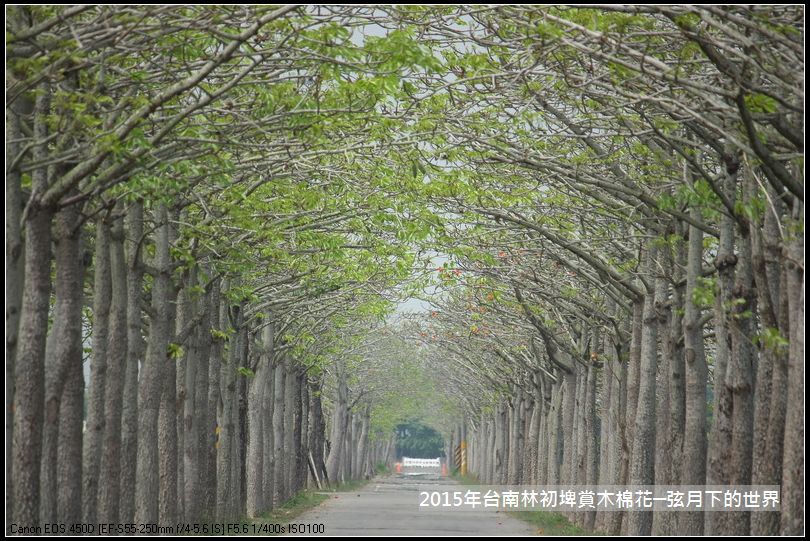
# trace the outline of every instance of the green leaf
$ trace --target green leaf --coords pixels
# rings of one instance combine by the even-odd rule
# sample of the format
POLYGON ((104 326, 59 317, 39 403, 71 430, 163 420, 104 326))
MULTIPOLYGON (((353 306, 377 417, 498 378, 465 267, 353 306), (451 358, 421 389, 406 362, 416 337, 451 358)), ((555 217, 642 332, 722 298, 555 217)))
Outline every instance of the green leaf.
POLYGON ((184 354, 184 350, 182 346, 178 344, 174 343, 170 343, 168 346, 168 356, 175 360, 180 359, 184 354))
POLYGON ((236 370, 240 375, 246 377, 251 378, 255 377, 255 373, 250 369, 246 367, 240 367, 236 370))

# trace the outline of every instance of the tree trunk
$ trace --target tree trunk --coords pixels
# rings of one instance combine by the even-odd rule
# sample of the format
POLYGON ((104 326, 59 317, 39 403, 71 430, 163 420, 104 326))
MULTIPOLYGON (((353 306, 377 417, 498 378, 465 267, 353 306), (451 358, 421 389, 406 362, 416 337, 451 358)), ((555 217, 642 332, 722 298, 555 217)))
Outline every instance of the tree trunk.
POLYGON ((285 488, 285 500, 294 496, 296 474, 298 470, 297 457, 297 445, 300 439, 300 432, 297 432, 298 425, 297 420, 300 415, 299 409, 300 405, 299 379, 297 373, 298 367, 294 364, 294 360, 290 358, 286 377, 285 394, 285 455, 287 460, 285 488))
MULTIPOLYGON (((781 535, 804 535, 804 481, 805 477, 804 406, 805 393, 804 384, 804 363, 805 291, 803 266, 804 258, 803 239, 797 237, 788 244, 787 255, 788 260, 787 287, 789 294, 789 316, 790 326, 787 399, 782 487, 782 500, 781 535)), ((799 223, 803 223, 803 208, 802 215, 799 223)))
MULTIPOLYGON (((670 446, 672 435, 670 431, 671 419, 671 391, 675 346, 670 332, 672 308, 658 308, 657 313, 657 323, 659 331, 659 347, 661 354, 657 367, 656 383, 655 430, 657 444, 655 448, 654 464, 653 468, 655 485, 669 485, 673 452, 670 446)), ((670 527, 672 512, 663 511, 652 513, 652 535, 663 535, 670 527)), ((672 263, 671 252, 665 245, 659 248, 659 263, 662 267, 668 282, 672 282, 672 263)), ((663 299, 666 301, 666 291, 663 299)))
MULTIPOLYGON (((678 236, 675 252, 675 263, 673 267, 673 280, 676 285, 673 290, 672 305, 669 315, 666 357, 667 355, 669 363, 669 432, 667 446, 671 453, 667 483, 674 484, 681 481, 683 469, 683 452, 685 428, 685 405, 686 401, 683 317, 684 313, 685 269, 687 265, 687 246, 682 237, 678 236)), ((675 535, 679 532, 678 521, 682 517, 680 513, 672 512, 668 514, 663 526, 663 533, 667 535, 675 535)), ((680 223, 678 231, 679 235, 684 234, 685 226, 680 223)))
POLYGON ((507 408, 502 402, 498 407, 495 418, 495 476, 494 481, 498 484, 507 484, 508 468, 508 419, 507 408))
MULTIPOLYGON (((718 271, 719 294, 715 297, 715 315, 714 322, 716 342, 714 373, 714 393, 713 422, 709 441, 706 485, 731 485, 732 452, 732 395, 726 383, 732 349, 732 340, 730 316, 727 310, 731 303, 735 269, 737 259, 734 253, 734 222, 732 217, 724 213, 720 222, 720 237, 715 266, 718 271)), ((722 188, 727 197, 733 202, 735 198, 737 172, 740 162, 731 154, 724 157, 727 165, 722 188)), ((731 529, 729 513, 706 513, 705 518, 705 532, 710 535, 720 535, 731 529)))
MULTIPOLYGON (((170 280, 169 296, 166 300, 168 307, 168 325, 169 339, 172 343, 172 348, 167 347, 167 353, 162 368, 162 386, 158 420, 159 485, 158 500, 158 522, 162 527, 177 524, 178 494, 178 460, 177 417, 177 363, 180 362, 179 344, 175 344, 177 315, 177 289, 170 280)), ((177 236, 176 228, 172 224, 173 216, 169 223, 169 246, 173 244, 177 236)))
POLYGON ((322 483, 327 482, 324 478, 326 471, 324 455, 325 423, 321 401, 322 383, 319 381, 314 383, 310 395, 311 404, 310 407, 311 417, 310 428, 310 448, 312 453, 316 471, 318 471, 322 483))
POLYGON ((309 388, 306 370, 302 370, 299 379, 299 405, 297 427, 299 434, 299 443, 297 449, 297 458, 298 470, 296 488, 296 493, 300 490, 305 489, 307 485, 307 475, 308 469, 307 465, 309 445, 309 429, 308 425, 309 417, 309 388))
POLYGON ((550 388, 551 384, 548 378, 543 374, 539 374, 539 382, 538 407, 540 411, 540 417, 537 437, 538 441, 537 474, 536 483, 541 485, 548 483, 548 458, 550 437, 549 430, 549 423, 551 403, 550 388))
POLYGON ((533 406, 531 410, 527 440, 526 460, 527 466, 526 471, 527 477, 523 478, 525 483, 534 485, 538 483, 539 464, 540 452, 539 448, 540 428, 542 413, 542 395, 539 386, 539 379, 542 375, 537 372, 534 376, 535 383, 533 397, 533 406))
POLYGON ((272 377, 271 358, 273 335, 273 325, 266 325, 262 332, 262 346, 254 374, 249 383, 248 398, 248 431, 246 509, 249 517, 257 517, 265 510, 264 493, 264 471, 270 467, 269 463, 265 464, 264 442, 263 431, 271 432, 270 426, 265 427, 263 423, 264 405, 267 401, 267 388, 269 384, 268 380, 272 377))
POLYGON ((228 327, 227 316, 221 297, 221 283, 218 279, 212 286, 211 294, 209 302, 212 326, 216 325, 218 334, 211 342, 208 360, 208 394, 205 411, 205 422, 202 436, 203 440, 203 459, 205 463, 205 471, 202 486, 206 488, 203 492, 202 513, 203 518, 216 518, 217 495, 219 491, 218 466, 219 426, 218 422, 221 396, 220 379, 223 354, 224 332, 228 327))
POLYGON ((368 478, 368 470, 367 466, 368 462, 368 458, 367 454, 368 450, 368 442, 369 418, 368 409, 366 409, 361 418, 360 434, 358 440, 358 449, 357 453, 359 458, 358 462, 359 466, 358 478, 363 479, 368 478))
POLYGON ((354 413, 349 410, 345 413, 346 421, 347 433, 342 440, 342 458, 338 476, 340 483, 345 483, 353 478, 352 465, 353 455, 354 429, 355 425, 354 420, 354 413))
POLYGON ((338 378, 337 399, 335 403, 332 419, 330 437, 330 451, 327 459, 326 468, 330 482, 336 485, 338 482, 338 472, 342 456, 342 449, 344 436, 347 428, 345 422, 348 396, 348 387, 339 366, 338 373, 338 378))
MULTIPOLYGON (((71 506, 67 499, 81 494, 81 478, 62 478, 62 483, 58 482, 58 450, 60 438, 60 422, 63 418, 70 419, 77 424, 79 437, 78 441, 63 437, 66 458, 80 457, 82 445, 81 438, 82 412, 66 412, 62 402, 66 393, 76 393, 75 389, 66 389, 67 384, 79 381, 79 393, 83 394, 82 353, 82 315, 84 274, 82 233, 79 208, 74 205, 63 209, 57 214, 54 233, 56 273, 53 318, 54 322, 48 342, 48 368, 45 375, 46 379, 44 428, 41 479, 41 511, 40 516, 42 523, 56 523, 59 519, 59 509, 71 506)), ((70 465, 70 470, 81 472, 81 458, 78 463, 70 465)), ((71 518, 81 521, 80 513, 71 518)))
MULTIPOLYGON (((32 527, 38 524, 39 513, 44 391, 44 364, 51 286, 51 223, 54 210, 40 206, 36 198, 47 189, 47 171, 45 166, 41 166, 32 172, 32 196, 25 219, 25 276, 19 325, 18 344, 15 358, 26 360, 14 364, 14 375, 12 478, 11 521, 19 527, 32 527)), ((34 113, 34 134, 36 140, 43 141, 49 136, 46 120, 50 110, 50 88, 44 82, 39 88, 34 113)), ((35 162, 44 162, 48 156, 46 144, 34 147, 33 156, 35 162)))
POLYGON ((274 484, 272 498, 272 504, 275 509, 283 502, 284 492, 285 469, 288 464, 284 455, 284 397, 285 369, 283 356, 278 355, 274 362, 274 385, 273 398, 274 402, 272 422, 273 430, 273 453, 274 463, 273 472, 274 484))
POLYGON ((190 291, 193 283, 196 287, 196 268, 183 270, 179 286, 183 288, 177 293, 175 308, 175 333, 172 341, 180 348, 175 354, 176 358, 174 363, 175 375, 175 387, 174 392, 176 417, 173 424, 175 428, 175 439, 177 451, 175 456, 176 500, 175 508, 177 519, 182 521, 185 511, 185 503, 184 499, 185 489, 185 440, 184 411, 190 390, 193 395, 193 388, 188 386, 186 380, 190 367, 194 362, 196 344, 193 343, 193 329, 184 342, 180 336, 186 326, 191 324, 195 317, 195 309, 190 291))
MULTIPOLYGON (((200 439, 199 428, 200 412, 197 408, 199 401, 197 394, 203 390, 198 386, 200 379, 198 375, 207 364, 201 362, 200 345, 202 331, 210 328, 208 321, 207 299, 199 293, 197 267, 192 267, 189 271, 181 302, 178 308, 177 328, 178 332, 184 332, 189 324, 193 324, 193 329, 189 334, 184 347, 186 355, 178 362, 177 383, 178 418, 177 425, 177 436, 180 459, 178 465, 178 519, 191 522, 199 518, 198 504, 199 460, 199 451, 200 439), (192 323, 198 319, 200 324, 192 323), (180 315, 181 309, 183 313, 182 319, 180 315)), ((207 369, 203 379, 207 385, 207 369)))
MULTIPOLYGON (((731 326, 732 351, 726 373, 726 383, 732 398, 732 447, 731 452, 732 462, 730 483, 735 486, 745 486, 751 484, 753 440, 753 421, 754 413, 753 390, 755 353, 751 339, 755 332, 753 314, 755 309, 754 292, 752 286, 751 249, 749 240, 743 235, 740 246, 737 265, 730 322, 731 326)), ((727 514, 729 528, 723 534, 740 535, 750 535, 750 511, 734 511, 727 514)))
POLYGON ((520 423, 522 404, 522 392, 519 388, 515 393, 515 397, 508 403, 509 407, 507 408, 509 424, 509 451, 507 483, 514 485, 519 484, 520 466, 520 457, 522 450, 521 421, 520 423))
MULTIPOLYGON (((21 187, 21 172, 18 165, 14 166, 15 159, 22 149, 22 117, 30 114, 31 101, 19 96, 6 110, 6 182, 5 186, 6 262, 5 304, 6 324, 6 426, 5 453, 6 461, 6 509, 11 511, 13 503, 10 499, 13 493, 12 476, 13 451, 14 397, 15 370, 25 278, 24 265, 25 261, 23 232, 21 225, 23 206, 23 195, 21 187)), ((11 81, 12 74, 7 71, 7 81, 11 81)), ((20 13, 8 11, 9 17, 20 13)), ((11 517, 7 514, 7 528, 11 517)), ((19 159, 16 164, 22 163, 19 159)))
MULTIPOLYGON (((577 363, 577 393, 575 409, 575 414, 574 447, 575 451, 572 455, 572 469, 573 481, 578 485, 584 485, 586 482, 587 438, 587 431, 585 426, 587 413, 586 406, 587 383, 588 377, 588 368, 577 363)), ((575 516, 575 518, 581 527, 584 515, 580 514, 575 516)))
MULTIPOLYGON (((641 363, 639 367, 639 382, 638 401, 636 410, 635 427, 633 433, 629 480, 630 485, 654 485, 654 475, 655 425, 658 321, 657 308, 665 295, 665 282, 657 277, 655 289, 645 296, 641 349, 641 363)), ((628 520, 627 533, 631 535, 650 535, 652 523, 651 513, 644 511, 630 511, 627 516, 628 520)), ((652 244, 647 255, 647 275, 652 278, 657 260, 657 248, 652 244)))
POLYGON ((101 219, 96 222, 96 234, 94 263, 95 269, 93 292, 93 318, 92 327, 93 331, 90 380, 87 402, 87 417, 83 453, 83 500, 82 509, 84 523, 97 523, 97 507, 99 474, 105 425, 105 394, 107 375, 107 354, 111 295, 110 229, 105 220, 101 219))
POLYGON ((574 427, 577 385, 577 378, 575 373, 563 373, 563 380, 564 389, 562 407, 562 415, 561 419, 562 427, 561 433, 563 446, 562 455, 562 470, 560 476, 560 484, 575 484, 575 474, 572 468, 573 463, 572 458, 575 454, 574 427))
MULTIPOLYGON (((630 352, 620 332, 615 338, 614 346, 616 362, 612 370, 613 374, 612 407, 612 424, 613 430, 612 434, 610 466, 611 470, 610 479, 613 484, 626 484, 628 473, 627 469, 629 452, 629 443, 626 439, 627 394, 628 368, 627 356, 630 352)), ((620 535, 624 514, 620 512, 611 512, 607 521, 607 531, 612 535, 620 535)))
MULTIPOLYGON (((111 290, 108 343, 107 348, 107 381, 105 391, 105 424, 98 492, 98 520, 103 523, 117 523, 119 515, 119 498, 121 463, 121 428, 123 395, 128 348, 128 331, 127 320, 128 302, 126 262, 124 252, 124 239, 123 218, 118 218, 112 225, 110 231, 110 250, 111 290)), ((121 211, 123 207, 119 205, 116 210, 121 211)))
MULTIPOLYGON (((588 368, 584 409, 584 417, 585 423, 583 428, 585 433, 586 443, 585 453, 586 457, 585 472, 586 470, 585 484, 590 487, 596 486, 598 482, 598 440, 596 424, 597 419, 596 412, 597 375, 596 356, 593 356, 594 360, 588 368)), ((584 526, 586 530, 593 531, 596 515, 595 511, 585 511, 584 516, 584 526)), ((598 345, 598 337, 593 343, 598 345)))
POLYGON ((211 488, 206 484, 206 460, 205 455, 207 450, 209 375, 208 369, 211 344, 212 313, 210 309, 210 292, 197 299, 198 310, 202 316, 193 338, 196 348, 194 360, 193 374, 186 373, 187 386, 194 389, 192 394, 186 397, 186 406, 184 412, 185 441, 184 462, 184 510, 186 522, 201 520, 202 514, 203 494, 211 488))
POLYGON ((59 412, 57 472, 57 522, 64 524, 75 524, 81 522, 82 508, 82 454, 83 436, 84 382, 81 359, 81 337, 76 335, 77 346, 75 356, 71 364, 71 368, 66 374, 59 412))
MULTIPOLYGON (((787 348, 770 344, 761 344, 754 394, 754 445, 752 463, 752 485, 777 485, 781 483, 785 417, 787 392, 772 392, 787 389, 787 348)), ((780 203, 772 189, 768 195, 774 206, 766 211, 762 231, 757 223, 751 229, 751 247, 758 312, 762 327, 766 329, 777 330, 781 336, 789 336, 787 290, 784 283, 781 257, 779 224, 778 220, 782 213, 780 203)), ((780 512, 751 513, 751 534, 759 536, 778 535, 780 528, 780 512)))
POLYGON ((275 324, 270 324, 264 330, 262 343, 267 357, 266 364, 264 399, 261 405, 262 429, 261 437, 263 438, 262 474, 262 491, 264 508, 269 509, 273 507, 274 465, 273 415, 274 403, 275 369, 275 353, 274 349, 275 335, 275 324))
MULTIPOLYGON (((680 482, 685 485, 700 485, 706 482, 706 384, 708 372, 704 346, 700 307, 695 304, 695 294, 701 272, 703 248, 702 230, 690 225, 686 280, 685 311, 683 323, 685 358, 685 408, 683 450, 683 467, 680 482)), ((696 511, 688 511, 682 513, 678 520, 679 534, 686 535, 702 535, 704 514, 696 511)), ((693 208, 692 213, 695 218, 700 218, 700 211, 693 208)))
MULTIPOLYGON (((235 447, 233 472, 234 472, 235 499, 234 504, 238 516, 245 516, 246 487, 245 476, 246 475, 247 443, 247 377, 240 374, 237 378, 237 403, 234 440, 235 447)), ((243 324, 240 341, 239 360, 238 364, 239 368, 248 366, 249 350, 249 344, 247 324, 243 324)))
MULTIPOLYGON (((227 357, 227 361, 221 365, 221 397, 222 409, 218 424, 220 431, 218 440, 219 444, 217 456, 217 517, 221 520, 233 519, 235 511, 233 504, 235 497, 233 492, 238 488, 234 486, 233 455, 236 451, 234 437, 237 403, 237 364, 239 357, 239 346, 240 334, 238 330, 231 335, 227 357)), ((234 306, 228 307, 226 303, 226 312, 236 312, 230 316, 232 328, 238 329, 242 319, 241 306, 234 306)))
POLYGON ((140 243, 143 232, 143 203, 138 201, 133 203, 127 213, 126 221, 127 233, 125 242, 127 262, 127 354, 124 381, 121 430, 121 471, 119 489, 120 496, 119 513, 119 523, 133 523, 135 510, 135 493, 137 456, 139 371, 144 351, 141 302, 143 294, 143 271, 141 261, 141 248, 140 243))
MULTIPOLYGON (((555 384, 552 391, 552 403, 549 420, 548 433, 549 440, 548 445, 548 465, 547 484, 554 485, 561 483, 561 473, 560 469, 562 452, 564 443, 562 429, 560 425, 562 421, 562 406, 565 390, 565 386, 558 378, 558 383, 555 384)), ((564 375, 560 375, 559 377, 564 378, 564 375)))
POLYGON ((155 263, 156 273, 152 288, 152 311, 149 329, 149 336, 146 355, 140 375, 138 401, 137 474, 137 482, 135 486, 135 509, 134 522, 139 523, 158 523, 158 473, 159 468, 157 435, 163 373, 162 367, 167 361, 167 353, 170 336, 169 327, 169 303, 171 292, 168 215, 165 206, 161 205, 156 209, 155 218, 157 226, 155 234, 155 263))
MULTIPOLYGON (((645 303, 637 301, 633 305, 633 315, 627 372, 625 411, 626 416, 624 420, 621 461, 619 469, 620 474, 618 483, 622 485, 627 484, 630 478, 630 471, 633 458, 633 449, 635 438, 635 431, 636 415, 638 404, 641 356, 641 346, 644 323, 644 311, 645 303)), ((627 513, 623 511, 617 511, 614 516, 620 521, 622 534, 626 534, 628 522, 625 518, 627 513)))

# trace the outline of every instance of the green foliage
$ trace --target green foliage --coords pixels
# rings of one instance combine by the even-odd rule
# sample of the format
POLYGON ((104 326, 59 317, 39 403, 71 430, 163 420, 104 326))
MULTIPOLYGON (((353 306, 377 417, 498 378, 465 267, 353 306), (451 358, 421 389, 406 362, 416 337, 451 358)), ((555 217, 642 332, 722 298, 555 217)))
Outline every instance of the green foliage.
POLYGON ((692 301, 697 307, 704 308, 709 308, 714 305, 715 297, 716 282, 713 278, 705 277, 698 277, 697 284, 693 292, 692 301))
POLYGON ((750 198, 748 201, 737 200, 735 204, 735 212, 745 217, 755 224, 760 222, 766 211, 767 200, 763 194, 762 196, 750 198))
POLYGON ((756 113, 775 113, 777 110, 777 101, 770 96, 759 93, 754 94, 746 94, 744 99, 745 103, 749 110, 756 113))
POLYGON ((754 337, 754 343, 759 344, 763 347, 775 352, 784 351, 790 346, 789 340, 782 335, 779 329, 769 327, 764 329, 761 333, 754 337))
POLYGON ((177 360, 183 357, 185 353, 183 347, 178 344, 173 343, 169 343, 167 353, 169 357, 174 360, 177 360))
POLYGON ((417 422, 411 421, 397 426, 395 430, 396 437, 397 453, 398 456, 407 456, 413 458, 435 458, 444 455, 444 438, 434 429, 417 422))
POLYGON ((242 376, 249 378, 253 378, 255 377, 255 373, 250 369, 246 367, 238 367, 237 369, 237 373, 242 376))
POLYGON ((233 334, 232 329, 228 329, 232 332, 222 331, 214 328, 210 328, 210 333, 212 337, 215 341, 227 341, 232 334, 233 334))

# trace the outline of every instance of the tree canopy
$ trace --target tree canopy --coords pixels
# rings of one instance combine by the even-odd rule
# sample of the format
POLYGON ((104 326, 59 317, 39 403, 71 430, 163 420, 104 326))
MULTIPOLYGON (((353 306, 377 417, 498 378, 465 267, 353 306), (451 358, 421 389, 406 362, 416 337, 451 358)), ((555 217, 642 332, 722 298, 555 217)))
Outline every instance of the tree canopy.
POLYGON ((580 515, 583 526, 619 533, 803 533, 804 423, 804 6, 7 6, 6 17, 6 276, 7 484, 12 522, 30 527, 46 521, 164 523, 262 513, 312 481, 358 478, 391 455, 392 436, 403 423, 424 423, 449 448, 469 440, 472 471, 486 481, 587 484, 782 485, 782 513, 580 515), (420 299, 421 310, 409 311, 405 299, 420 299))

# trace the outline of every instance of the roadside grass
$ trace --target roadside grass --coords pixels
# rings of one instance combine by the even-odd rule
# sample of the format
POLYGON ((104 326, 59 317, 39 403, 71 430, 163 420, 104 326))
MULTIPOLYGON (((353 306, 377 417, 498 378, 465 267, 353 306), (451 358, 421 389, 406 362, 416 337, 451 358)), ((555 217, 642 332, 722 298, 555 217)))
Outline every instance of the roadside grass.
POLYGON ((260 529, 260 533, 268 535, 280 535, 280 529, 272 527, 276 525, 285 526, 299 516, 333 497, 333 494, 357 491, 368 484, 371 480, 353 480, 341 484, 336 487, 324 489, 310 488, 300 492, 295 496, 276 508, 268 511, 253 520, 245 519, 245 523, 257 525, 260 529))
POLYGON ((276 508, 263 513, 259 518, 252 521, 253 523, 286 525, 288 522, 325 501, 329 499, 329 495, 327 493, 311 489, 306 489, 276 508))
POLYGON ((527 523, 534 527, 536 535, 595 535, 595 532, 589 532, 584 529, 569 522, 567 518, 558 513, 543 511, 511 511, 506 514, 527 523))
MULTIPOLYGON (((507 515, 525 522, 534 527, 536 535, 595 535, 595 532, 589 532, 582 528, 573 524, 562 514, 544 511, 507 511, 507 515)), ((468 474, 461 476, 456 469, 450 476, 461 485, 480 485, 480 481, 474 476, 468 474)))
POLYGON ((363 479, 359 480, 355 480, 346 482, 341 484, 336 487, 319 491, 320 492, 350 492, 358 490, 362 488, 371 482, 371 479, 363 479))

